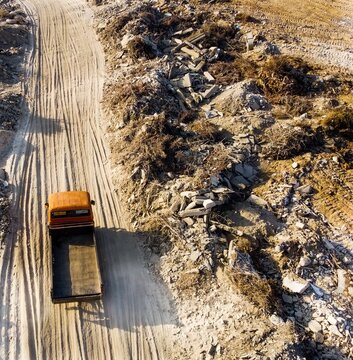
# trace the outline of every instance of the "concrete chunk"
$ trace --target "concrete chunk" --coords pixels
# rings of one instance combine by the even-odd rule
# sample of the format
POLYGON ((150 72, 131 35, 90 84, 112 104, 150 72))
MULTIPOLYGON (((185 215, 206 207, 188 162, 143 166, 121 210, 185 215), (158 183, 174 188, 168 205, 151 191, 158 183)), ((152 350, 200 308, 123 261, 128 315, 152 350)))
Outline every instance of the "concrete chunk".
POLYGON ((309 282, 303 279, 297 278, 299 279, 294 279, 288 276, 287 276, 283 278, 283 286, 292 292, 301 294, 308 288, 309 284, 309 282))
POLYGON ((209 89, 207 90, 202 94, 205 99, 207 99, 215 95, 219 90, 219 86, 218 85, 214 85, 209 89))
POLYGON ((197 217, 206 215, 210 213, 211 209, 200 208, 197 208, 193 209, 186 210, 179 212, 180 217, 184 218, 187 217, 197 217))
POLYGON ((210 199, 205 200, 203 201, 203 205, 205 209, 210 209, 216 206, 217 205, 216 202, 210 199))
POLYGON ((206 71, 205 70, 204 75, 206 78, 210 83, 214 83, 215 82, 215 78, 208 72, 206 71))

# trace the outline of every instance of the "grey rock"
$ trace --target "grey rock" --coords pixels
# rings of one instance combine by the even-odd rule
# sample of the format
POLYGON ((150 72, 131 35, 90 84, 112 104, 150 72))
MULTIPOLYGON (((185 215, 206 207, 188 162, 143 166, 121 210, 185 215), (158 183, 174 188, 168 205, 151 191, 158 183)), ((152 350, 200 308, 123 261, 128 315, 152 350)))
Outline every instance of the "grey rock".
POLYGON ((196 217, 203 216, 209 214, 211 210, 210 209, 200 208, 194 208, 196 209, 192 209, 181 211, 179 213, 180 217, 184 218, 187 217, 196 217))
POLYGON ((234 167, 234 171, 235 171, 246 178, 250 178, 255 175, 256 175, 257 172, 256 171, 253 167, 247 164, 236 164, 234 167))
POLYGON ((282 294, 282 298, 285 303, 292 304, 293 302, 293 297, 286 294, 282 294))
POLYGON ((259 197, 253 194, 252 194, 245 200, 251 204, 256 205, 260 207, 265 207, 269 204, 266 201, 259 197))

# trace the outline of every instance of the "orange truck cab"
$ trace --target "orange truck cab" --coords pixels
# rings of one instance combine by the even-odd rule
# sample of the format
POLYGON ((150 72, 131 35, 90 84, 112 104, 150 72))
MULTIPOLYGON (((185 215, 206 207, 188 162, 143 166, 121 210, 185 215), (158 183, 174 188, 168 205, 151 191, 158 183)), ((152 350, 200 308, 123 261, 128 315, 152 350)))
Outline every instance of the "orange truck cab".
POLYGON ((86 191, 70 191, 66 192, 60 192, 49 194, 49 201, 46 205, 48 209, 48 224, 49 230, 82 226, 94 226, 92 207, 94 205, 94 201, 90 199, 90 194, 86 191))

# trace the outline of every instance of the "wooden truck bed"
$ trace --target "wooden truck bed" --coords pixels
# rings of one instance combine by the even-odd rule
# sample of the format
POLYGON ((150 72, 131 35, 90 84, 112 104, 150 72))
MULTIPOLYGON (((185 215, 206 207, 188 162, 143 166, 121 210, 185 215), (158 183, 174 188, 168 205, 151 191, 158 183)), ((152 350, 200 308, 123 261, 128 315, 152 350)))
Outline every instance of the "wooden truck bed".
POLYGON ((52 298, 53 302, 64 302, 83 301, 100 299, 102 294, 102 287, 100 271, 98 264, 95 238, 93 228, 80 228, 76 229, 70 229, 52 231, 51 236, 52 268, 52 298))

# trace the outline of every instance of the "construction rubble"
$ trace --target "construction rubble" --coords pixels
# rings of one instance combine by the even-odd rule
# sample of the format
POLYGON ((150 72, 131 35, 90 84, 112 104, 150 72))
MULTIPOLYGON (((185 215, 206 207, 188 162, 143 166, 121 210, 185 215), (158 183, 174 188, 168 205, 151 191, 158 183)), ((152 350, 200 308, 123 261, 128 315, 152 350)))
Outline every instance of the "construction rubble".
MULTIPOLYGON (((29 25, 27 20, 27 16, 14 1, 4 0, 0 2, 0 82, 1 86, 0 97, 0 159, 5 159, 11 148, 15 133, 18 128, 20 120, 23 115, 24 102, 21 81, 23 74, 21 67, 24 61, 25 52, 29 39, 29 25)), ((0 167, 0 247, 4 244, 10 221, 9 211, 11 202, 10 201, 11 189, 6 172, 2 167, 5 165, 2 161, 0 167)))
POLYGON ((207 359, 262 359, 352 358, 353 315, 350 306, 353 289, 353 257, 350 232, 335 227, 321 210, 319 200, 321 173, 328 165, 345 167, 343 158, 351 158, 348 154, 337 156, 348 143, 347 138, 333 139, 319 103, 336 101, 332 120, 349 110, 338 96, 351 92, 351 84, 315 68, 300 59, 281 55, 281 49, 262 35, 263 24, 250 16, 245 16, 230 2, 166 2, 133 2, 128 6, 107 3, 97 8, 96 30, 105 50, 109 73, 104 104, 118 192, 126 201, 134 230, 148 235, 145 242, 146 258, 152 270, 164 279, 174 296, 185 329, 175 335, 185 348, 185 357, 207 359), (237 317, 231 316, 232 308, 244 315, 237 317), (249 329, 259 326, 261 335, 249 329), (191 338, 194 331, 203 339, 191 338), (212 340, 197 344, 209 335, 212 340))

